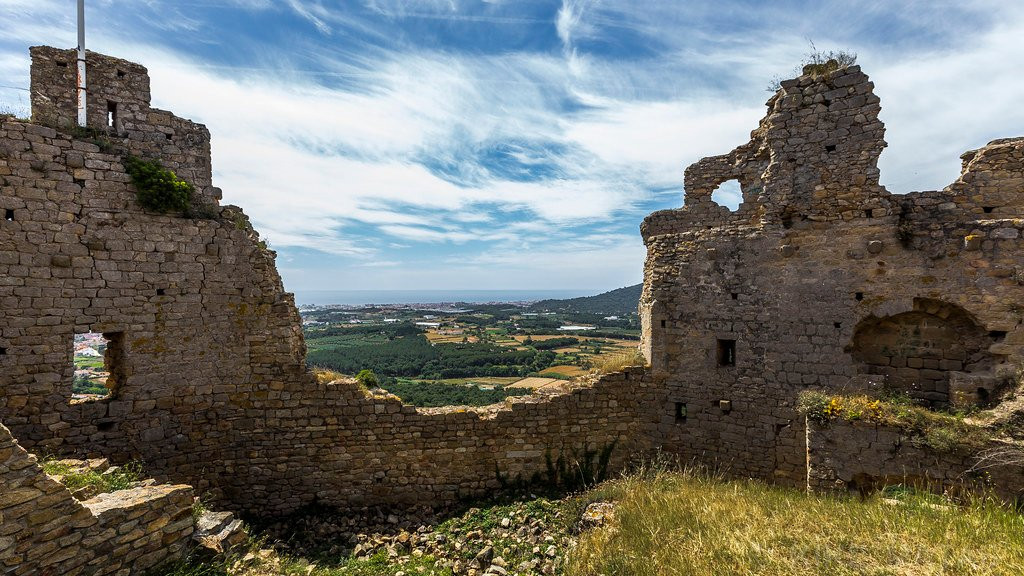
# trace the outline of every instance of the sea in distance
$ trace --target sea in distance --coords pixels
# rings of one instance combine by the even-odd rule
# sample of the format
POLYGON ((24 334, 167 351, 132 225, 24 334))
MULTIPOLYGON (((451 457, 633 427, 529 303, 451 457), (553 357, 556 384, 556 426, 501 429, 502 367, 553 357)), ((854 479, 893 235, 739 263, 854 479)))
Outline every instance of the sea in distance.
POLYGON ((465 302, 470 303, 507 302, 520 302, 550 299, 564 299, 596 295, 599 291, 582 289, 578 290, 295 290, 296 305, 313 305, 322 306, 333 305, 358 306, 374 304, 412 304, 465 302))

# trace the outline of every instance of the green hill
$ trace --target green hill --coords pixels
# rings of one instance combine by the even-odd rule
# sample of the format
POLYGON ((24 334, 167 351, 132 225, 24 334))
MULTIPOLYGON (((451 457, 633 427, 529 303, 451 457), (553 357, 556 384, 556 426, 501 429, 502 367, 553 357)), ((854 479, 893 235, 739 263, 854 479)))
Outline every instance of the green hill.
POLYGON ((632 285, 593 296, 559 300, 542 300, 531 305, 528 310, 536 312, 563 312, 586 313, 623 316, 637 313, 638 304, 643 284, 632 285))

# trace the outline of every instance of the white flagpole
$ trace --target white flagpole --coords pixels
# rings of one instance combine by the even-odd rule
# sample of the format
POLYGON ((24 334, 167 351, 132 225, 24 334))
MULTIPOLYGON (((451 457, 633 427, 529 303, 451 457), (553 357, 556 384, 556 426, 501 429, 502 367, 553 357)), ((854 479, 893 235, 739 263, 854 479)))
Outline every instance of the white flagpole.
POLYGON ((77 4, 78 16, 78 38, 77 79, 77 95, 78 125, 85 128, 87 124, 86 102, 87 98, 86 67, 85 36, 85 15, 84 0, 78 0, 77 4))

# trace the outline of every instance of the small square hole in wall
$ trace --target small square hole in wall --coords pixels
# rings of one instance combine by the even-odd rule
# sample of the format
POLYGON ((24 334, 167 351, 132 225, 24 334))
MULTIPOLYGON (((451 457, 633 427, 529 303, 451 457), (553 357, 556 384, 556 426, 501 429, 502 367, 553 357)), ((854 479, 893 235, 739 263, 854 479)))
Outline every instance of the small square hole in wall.
POLYGON ((118 78, 123 78, 127 75, 126 74, 123 70, 118 69, 120 70, 117 70, 116 74, 118 78))
POLYGON ((992 213, 994 209, 994 207, 983 207, 983 212, 987 214, 992 213))
POLYGON ((3 356, 7 354, 7 348, 5 347, 0 347, 0 356, 3 356))
POLYGON ((864 297, 864 293, 862 292, 856 292, 855 295, 855 299, 858 301, 862 301, 864 297))
POLYGON ((59 61, 54 61, 55 65, 58 67, 66 68, 68 65, 68 63, 67 62, 59 61))
POLYGON ((865 217, 868 218, 872 218, 872 209, 865 209, 864 212, 865 217))
POLYGON ((171 140, 173 139, 173 135, 170 133, 165 133, 165 136, 167 140, 171 140))
POLYGON ((719 366, 735 366, 736 360, 736 341, 729 339, 717 339, 717 362, 719 366))
POLYGON ((5 212, 5 219, 8 221, 13 221, 15 216, 15 213, 13 209, 6 209, 5 212))
POLYGON ((732 294, 731 292, 731 299, 733 300, 737 300, 738 298, 738 293, 733 292, 732 294))
POLYGON ((165 289, 161 288, 160 288, 156 290, 156 294, 159 296, 161 296, 165 295, 165 289))
POLYGON ((682 402, 675 402, 674 416, 676 423, 682 423, 686 421, 687 417, 687 404, 682 402))
POLYGON ((834 322, 834 328, 839 329, 843 326, 842 325, 840 322, 834 322))
POLYGON ((836 151, 836 145, 827 145, 825 148, 826 151, 831 153, 836 151))
POLYGON ((660 324, 661 328, 665 328, 666 326, 666 319, 665 321, 664 319, 660 321, 660 324))

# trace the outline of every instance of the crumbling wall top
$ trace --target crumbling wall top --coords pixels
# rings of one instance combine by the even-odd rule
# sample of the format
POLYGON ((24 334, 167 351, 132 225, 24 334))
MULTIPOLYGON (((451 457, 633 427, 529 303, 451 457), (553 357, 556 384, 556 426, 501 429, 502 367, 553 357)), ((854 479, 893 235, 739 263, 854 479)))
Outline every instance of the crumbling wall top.
POLYGON ((820 74, 810 74, 782 82, 779 90, 767 103, 768 111, 749 141, 727 154, 705 158, 687 168, 685 175, 685 207, 676 214, 656 213, 645 222, 644 235, 649 236, 668 231, 731 224, 787 224, 795 220, 848 220, 876 210, 886 214, 891 204, 888 193, 879 184, 878 158, 885 146, 883 125, 879 118, 880 100, 873 92, 873 84, 857 65, 820 74), (743 202, 735 213, 712 201, 712 194, 719 185, 734 178, 740 182, 743 202))
POLYGON ((88 88, 86 130, 77 126, 77 90, 76 51, 43 46, 31 47, 31 96, 33 121, 72 134, 96 137, 122 153, 158 160, 196 187, 199 202, 215 205, 221 199, 221 190, 212 186, 212 168, 209 132, 205 126, 151 107, 150 78, 144 66, 126 60, 88 51, 86 55, 88 88))

